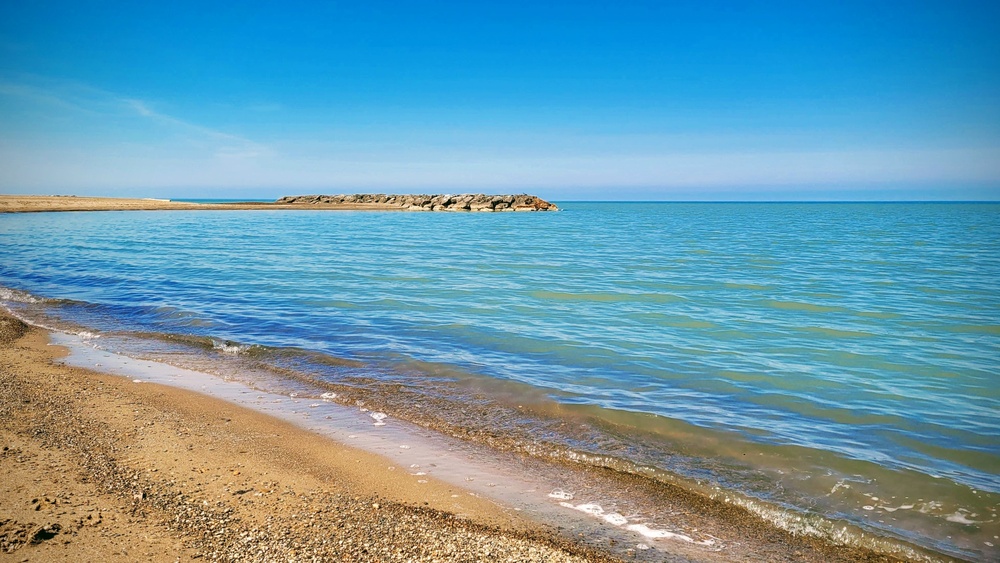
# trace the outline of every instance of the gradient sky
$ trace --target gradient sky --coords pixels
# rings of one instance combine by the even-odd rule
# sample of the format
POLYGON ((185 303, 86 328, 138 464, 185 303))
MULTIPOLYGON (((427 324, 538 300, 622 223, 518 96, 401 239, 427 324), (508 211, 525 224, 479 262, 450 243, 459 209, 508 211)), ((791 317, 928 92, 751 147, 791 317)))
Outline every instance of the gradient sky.
POLYGON ((1000 2, 929 1, 595 2, 422 2, 0 2, 0 192, 229 198, 348 192, 533 192, 550 199, 800 199, 1000 199, 1000 2))

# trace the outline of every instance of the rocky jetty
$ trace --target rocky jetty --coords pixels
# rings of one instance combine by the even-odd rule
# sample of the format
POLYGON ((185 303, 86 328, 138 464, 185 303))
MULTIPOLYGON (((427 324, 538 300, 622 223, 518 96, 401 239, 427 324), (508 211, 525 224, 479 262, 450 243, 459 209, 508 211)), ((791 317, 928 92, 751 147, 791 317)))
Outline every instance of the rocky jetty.
POLYGON ((314 195, 286 196, 276 200, 275 205, 311 205, 341 207, 359 209, 395 209, 419 211, 460 211, 489 212, 554 211, 559 210, 557 206, 536 196, 525 194, 513 195, 462 194, 420 195, 356 194, 352 195, 314 195))

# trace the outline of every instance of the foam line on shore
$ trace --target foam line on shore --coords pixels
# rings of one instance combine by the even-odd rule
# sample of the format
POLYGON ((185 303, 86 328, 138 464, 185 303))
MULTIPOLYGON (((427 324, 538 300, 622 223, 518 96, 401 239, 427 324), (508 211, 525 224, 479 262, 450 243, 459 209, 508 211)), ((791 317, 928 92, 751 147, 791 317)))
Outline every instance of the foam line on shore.
MULTIPOLYGON (((256 383, 241 383, 208 373, 180 368, 160 362, 132 358, 101 349, 101 344, 78 333, 45 327, 63 345, 89 358, 73 365, 114 374, 141 382, 156 382, 217 397, 283 420, 343 443, 395 460, 397 456, 415 452, 430 456, 421 463, 414 463, 411 456, 394 463, 430 468, 430 476, 466 489, 478 489, 473 494, 498 501, 537 520, 578 533, 583 530, 596 537, 614 539, 622 545, 635 545, 637 549, 656 553, 685 533, 685 523, 672 517, 664 519, 665 527, 654 524, 639 530, 634 524, 659 521, 664 514, 659 508, 651 506, 646 518, 639 513, 628 513, 632 525, 616 528, 616 523, 564 505, 557 501, 575 498, 574 491, 584 491, 589 501, 582 504, 613 506, 624 498, 590 486, 568 486, 553 469, 547 482, 539 484, 541 472, 521 469, 531 482, 518 489, 509 485, 514 456, 387 417, 374 419, 362 403, 349 408, 334 402, 337 394, 308 393, 263 393, 253 387, 256 383), (410 434, 401 441, 438 439, 436 446, 413 448, 409 443, 400 448, 383 434, 370 435, 374 426, 389 426, 389 430, 409 429, 410 434), (484 472, 478 478, 467 475, 465 461, 442 466, 432 456, 435 447, 440 452, 460 451, 484 472), (348 428, 336 428, 337 417, 319 413, 327 406, 346 409, 348 428), (149 370, 176 374, 160 382, 149 376, 149 370), (215 395, 210 388, 224 388, 229 386, 229 397, 215 395), (632 543, 638 539, 654 539, 653 546, 632 543), (643 531, 650 531, 656 538, 647 538, 643 531), (176 373, 185 373, 193 377, 178 377, 176 373)), ((819 517, 809 518, 714 486, 708 496, 720 502, 739 506, 772 525, 796 535, 820 537, 837 545, 854 546, 892 554, 916 561, 937 561, 941 560, 896 541, 868 534, 819 517)), ((724 549, 728 541, 710 544, 703 524, 693 544, 700 548, 711 546, 713 551, 724 549)), ((548 463, 537 461, 533 469, 548 463)))
MULTIPOLYGON (((682 534, 656 529, 643 525, 642 529, 618 525, 606 526, 610 521, 557 501, 559 496, 544 491, 559 491, 563 484, 556 471, 551 474, 520 470, 511 456, 421 429, 358 405, 351 407, 328 400, 314 402, 310 398, 277 394, 252 388, 243 383, 157 362, 136 359, 95 348, 77 335, 53 331, 51 343, 68 348, 70 352, 64 361, 73 366, 100 371, 127 378, 138 384, 157 383, 209 395, 280 419, 337 441, 384 457, 397 468, 409 467, 419 483, 427 478, 434 478, 466 490, 470 494, 491 499, 544 524, 562 528, 567 535, 583 534, 591 538, 606 538, 620 545, 638 546, 638 541, 671 540, 682 534)), ((723 547, 702 542, 716 550, 723 547)))

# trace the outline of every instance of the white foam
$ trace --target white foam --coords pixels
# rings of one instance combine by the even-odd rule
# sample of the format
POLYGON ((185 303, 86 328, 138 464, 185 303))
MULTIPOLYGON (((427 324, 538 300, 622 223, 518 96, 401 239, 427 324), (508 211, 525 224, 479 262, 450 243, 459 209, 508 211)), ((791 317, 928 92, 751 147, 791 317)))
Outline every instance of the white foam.
POLYGON ((621 526, 628 523, 628 519, 618 513, 610 513, 602 516, 604 520, 613 525, 617 526, 621 526))
POLYGON ((920 513, 926 514, 937 511, 941 508, 943 504, 937 501, 930 501, 920 505, 922 506, 918 509, 920 513))
MULTIPOLYGON (((355 407, 347 407, 334 402, 325 402, 312 411, 316 416, 305 427, 335 439, 350 439, 352 444, 393 460, 393 467, 418 466, 410 469, 419 483, 426 482, 427 474, 465 488, 471 496, 489 498, 535 514, 545 523, 562 525, 586 535, 591 530, 598 530, 628 545, 640 542, 653 545, 653 541, 637 535, 625 526, 644 521, 642 530, 659 538, 678 538, 675 532, 655 533, 651 520, 607 510, 593 502, 583 502, 579 508, 568 502, 569 507, 559 506, 560 501, 572 501, 574 493, 560 487, 569 486, 564 475, 528 473, 517 469, 515 465, 495 465, 489 455, 462 443, 458 446, 448 437, 428 434, 424 429, 412 427, 401 421, 377 431, 371 427, 374 411, 363 417, 357 410, 365 403, 358 401, 355 407), (330 419, 331 415, 336 422, 315 422, 320 418, 330 419)), ((303 409, 293 406, 301 401, 250 388, 238 381, 225 381, 206 374, 162 364, 152 368, 115 355, 108 359, 92 346, 79 346, 80 338, 54 337, 56 345, 69 345, 71 350, 67 363, 79 365, 100 361, 110 365, 108 372, 142 377, 144 381, 167 384, 206 393, 265 411, 269 414, 302 425, 303 409), (259 398, 249 401, 247 396, 259 398)), ((691 534, 699 540, 702 534, 691 534)), ((710 549, 722 549, 717 545, 710 549)))
MULTIPOLYGON (((1 305, 0 306, 5 312, 27 324, 54 333, 59 333, 77 336, 81 339, 81 342, 100 338, 100 334, 87 331, 75 331, 56 327, 30 319, 5 306, 1 305)), ((30 303, 39 303, 44 301, 29 297, 25 299, 33 299, 33 301, 20 301, 30 303)), ((3 292, 6 288, 0 288, 0 301, 9 300, 3 297, 3 292)))
POLYGON ((42 300, 34 297, 28 293, 8 288, 4 288, 0 287, 0 300, 7 301, 34 304, 43 302, 42 300))
MULTIPOLYGON (((690 543, 696 543, 691 537, 681 534, 671 532, 664 530, 650 528, 644 524, 632 524, 625 527, 629 530, 640 534, 647 538, 656 539, 662 538, 667 539, 678 540, 690 543)), ((707 542, 714 543, 710 540, 706 540, 707 542)))
POLYGON ((851 485, 845 483, 845 480, 841 479, 843 480, 838 481, 831 490, 829 494, 831 495, 837 492, 840 488, 846 489, 850 489, 851 485))
POLYGON ((321 398, 326 401, 330 401, 331 400, 336 399, 337 395, 336 393, 330 392, 326 392, 321 395, 321 398))
POLYGON ((225 354, 232 355, 239 355, 244 353, 251 348, 249 345, 242 345, 227 341, 219 341, 213 340, 213 349, 217 350, 225 354))
POLYGON ((588 514, 611 524, 639 534, 647 538, 676 540, 699 545, 709 546, 714 545, 715 541, 711 539, 696 541, 689 536, 665 530, 651 528, 645 524, 628 524, 628 519, 617 512, 606 513, 601 505, 594 503, 584 503, 576 505, 568 502, 559 502, 560 506, 588 514))
POLYGON ((946 520, 952 522, 956 523, 969 525, 970 524, 977 524, 978 522, 968 519, 965 512, 960 510, 946 517, 946 520))
POLYGON ((561 506, 568 506, 574 510, 579 510, 580 512, 584 512, 593 516, 600 516, 604 513, 604 509, 598 504, 591 503, 579 504, 575 506, 572 505, 567 502, 560 502, 561 506))
POLYGON ((556 489, 549 493, 548 497, 555 499, 564 500, 572 500, 574 497, 573 493, 568 492, 561 489, 556 489))
POLYGON ((372 412, 368 415, 375 420, 374 425, 379 426, 383 426, 386 424, 383 420, 389 416, 384 413, 380 412, 372 412))

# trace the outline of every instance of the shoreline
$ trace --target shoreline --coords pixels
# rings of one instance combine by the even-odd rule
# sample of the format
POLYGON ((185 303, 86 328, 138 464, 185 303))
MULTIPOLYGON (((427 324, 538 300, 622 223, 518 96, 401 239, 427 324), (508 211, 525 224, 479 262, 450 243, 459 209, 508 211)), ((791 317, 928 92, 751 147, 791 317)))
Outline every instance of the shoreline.
POLYGON ((130 560, 176 561, 203 557, 214 560, 274 560, 346 557, 351 560, 489 560, 614 561, 610 556, 560 538, 553 530, 542 530, 516 514, 434 479, 422 484, 391 470, 383 458, 330 440, 264 414, 193 392, 156 384, 137 385, 128 379, 61 364, 58 347, 50 346, 47 333, 0 312, 0 435, 4 441, 0 462, 5 478, 0 486, 0 551, 24 558, 130 560))
MULTIPOLYGON (((211 452, 221 448, 216 436, 240 433, 244 450, 229 450, 222 456, 226 461, 243 459, 236 468, 208 468, 211 462, 200 464, 200 457, 189 457, 186 462, 172 461, 185 467, 180 470, 146 466, 146 475, 184 474, 202 469, 214 474, 216 483, 203 481, 197 484, 196 492, 206 491, 232 471, 241 471, 243 483, 229 483, 229 488, 220 493, 221 497, 243 490, 237 501, 247 497, 246 491, 277 490, 277 486, 260 484, 263 474, 255 480, 247 476, 254 470, 265 474, 286 476, 300 483, 307 477, 327 495, 328 483, 316 484, 315 475, 301 476, 302 470, 287 462, 310 457, 313 468, 319 468, 325 478, 341 484, 349 482, 348 493, 366 495, 361 507, 398 505, 401 509, 436 510, 435 517, 471 525, 492 534, 493 542, 528 541, 533 549, 551 549, 554 557, 579 556, 588 561, 616 561, 608 552, 596 550, 582 539, 572 540, 554 530, 529 521, 487 499, 469 509, 470 497, 464 492, 457 493, 454 485, 431 481, 447 490, 437 499, 413 499, 414 478, 387 469, 390 463, 376 455, 345 448, 342 443, 312 433, 263 413, 194 392, 148 383, 137 385, 129 378, 67 366, 53 355, 53 346, 46 347, 47 332, 33 327, 23 340, 3 344, 0 356, 5 373, 9 364, 23 366, 21 386, 27 389, 40 386, 29 379, 39 374, 50 378, 37 390, 46 394, 46 400, 73 403, 74 386, 66 381, 73 377, 98 382, 99 389, 111 389, 126 406, 113 419, 127 418, 118 432, 128 435, 149 433, 143 418, 130 416, 137 404, 148 408, 150 399, 156 398, 153 406, 157 413, 169 412, 176 422, 188 428, 200 424, 201 433, 186 431, 180 441, 187 442, 188 451, 211 452), (318 461, 316 451, 331 448, 349 451, 354 464, 324 458, 318 461), (277 453, 264 459, 258 454, 249 459, 248 443, 252 443, 254 452, 263 447, 277 453), (357 457, 376 461, 361 464, 361 475, 368 484, 359 488, 353 480, 358 478, 357 457), (289 451, 289 444, 311 443, 313 447, 289 451), (463 500, 461 507, 452 506, 456 493, 463 500), (204 405, 204 410, 192 409, 187 405, 204 405), (381 473, 369 471, 367 467, 381 467, 381 473), (10 359, 19 355, 24 356, 19 363, 10 359), (455 519, 455 512, 469 517, 455 519), (51 377, 59 379, 57 384, 52 384, 51 377)), ((719 519, 719 532, 728 546, 725 550, 693 552, 681 545, 669 545, 645 552, 618 548, 628 558, 638 560, 727 561, 734 557, 749 561, 898 561, 893 557, 861 549, 834 545, 816 538, 798 536, 779 530, 738 508, 721 509, 719 504, 691 497, 690 493, 664 491, 663 502, 672 505, 680 502, 685 511, 707 511, 709 519, 719 519)), ((87 410, 98 412, 110 408, 107 397, 96 397, 91 394, 87 399, 87 410)), ((179 435, 160 435, 155 451, 176 449, 179 435)), ((69 426, 93 427, 94 420, 79 425, 78 412, 66 420, 69 426)), ((455 552, 463 560, 484 560, 482 554, 455 552)), ((310 513, 310 518, 324 520, 326 512, 310 513)), ((506 547, 490 548, 493 554, 503 553, 506 547)), ((237 508, 223 503, 219 509, 231 511, 237 508)), ((429 485, 416 485, 420 495, 429 485)), ((310 536, 296 540, 308 544, 310 536)), ((144 489, 163 487, 163 482, 144 489)), ((159 456, 157 462, 171 463, 159 456)), ((124 501, 129 500, 127 487, 124 501)), ((38 409, 37 401, 30 409, 38 409)), ((173 481, 166 488, 177 486, 173 481)), ((627 480, 635 477, 617 476, 627 480)), ((301 489, 299 484, 289 488, 301 489)))
POLYGON ((0 213, 68 212, 81 211, 163 211, 186 210, 196 211, 215 210, 288 210, 401 211, 491 212, 500 211, 513 212, 556 211, 558 207, 536 196, 467 194, 453 196, 449 195, 406 195, 360 194, 345 196, 286 196, 272 202, 249 202, 201 203, 152 198, 128 198, 61 195, 0 195, 0 213))

